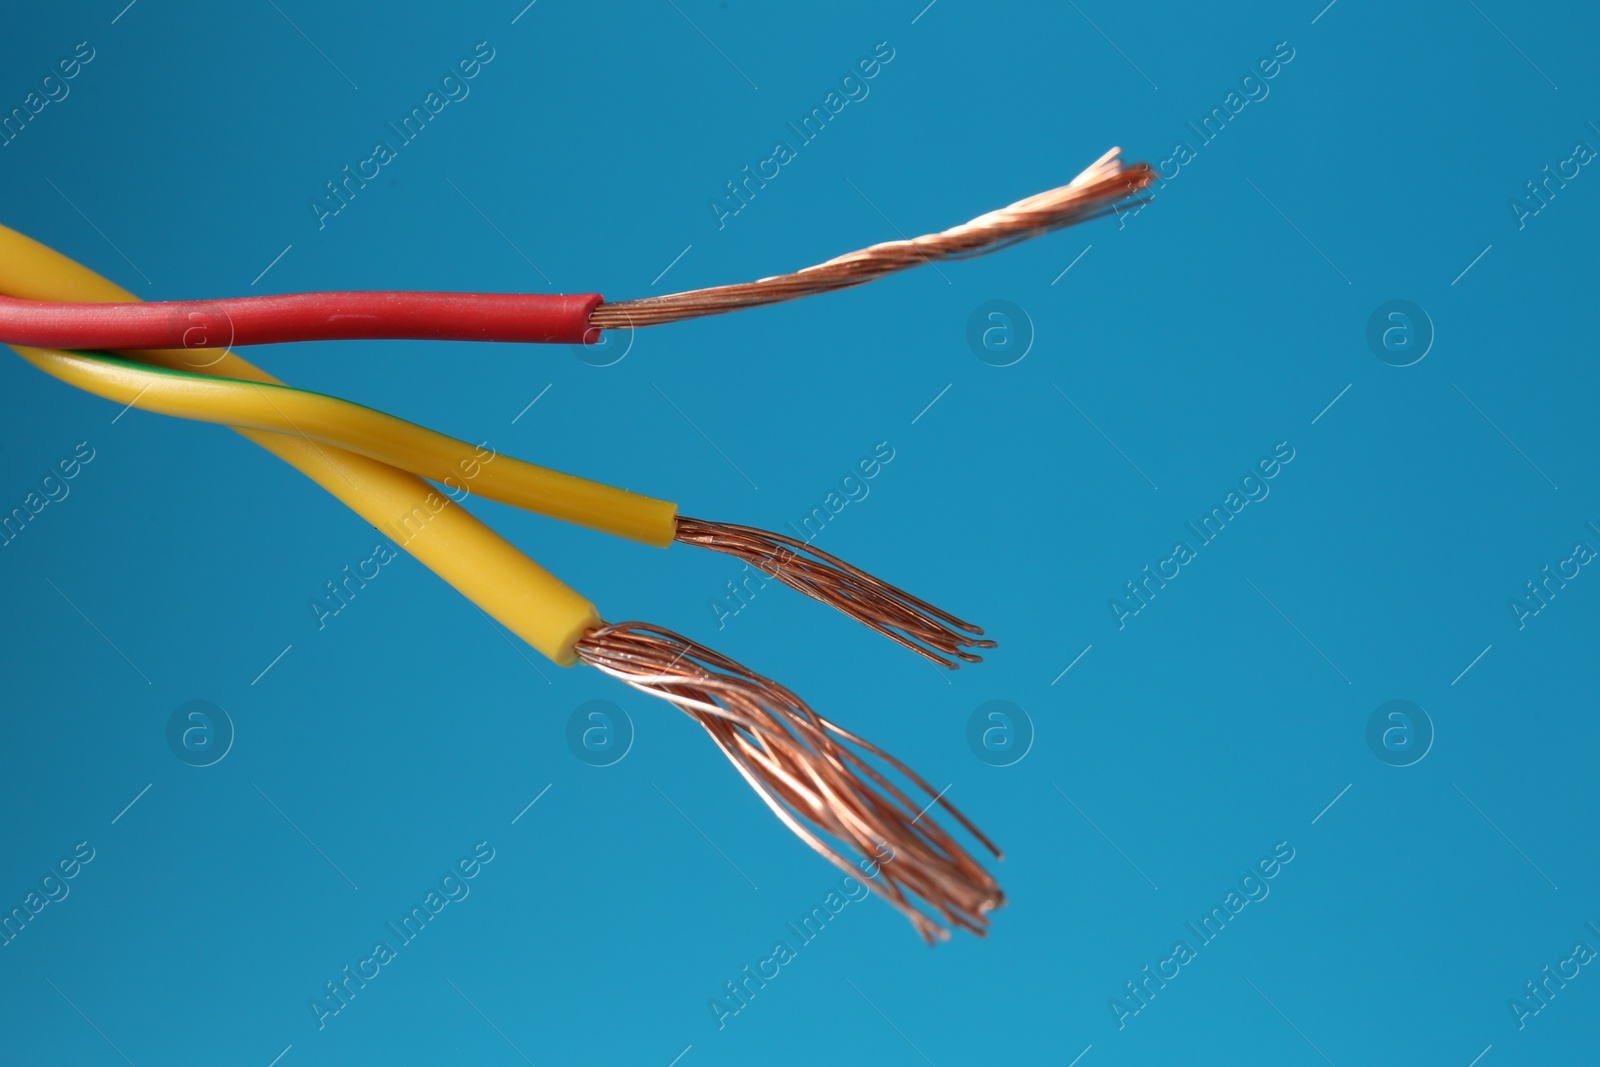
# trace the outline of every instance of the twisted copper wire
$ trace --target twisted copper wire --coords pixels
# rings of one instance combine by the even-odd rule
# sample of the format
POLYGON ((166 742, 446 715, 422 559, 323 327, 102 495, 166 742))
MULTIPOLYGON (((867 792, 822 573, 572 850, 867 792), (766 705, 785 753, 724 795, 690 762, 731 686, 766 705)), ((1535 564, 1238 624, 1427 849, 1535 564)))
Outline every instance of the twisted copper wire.
POLYGON ((600 304, 590 315, 590 325, 600 329, 627 328, 659 324, 785 301, 866 283, 885 275, 935 261, 981 255, 1060 228, 1099 217, 1151 184, 1155 172, 1144 162, 1124 167, 1119 158, 1120 149, 1114 147, 1067 185, 1032 196, 940 233, 877 244, 802 270, 742 284, 722 286, 629 301, 600 304))
POLYGON ((762 573, 836 609, 942 666, 954 669, 960 666, 945 655, 969 662, 980 662, 982 657, 965 649, 996 647, 996 641, 982 639, 983 630, 796 538, 742 525, 710 522, 679 516, 675 540, 722 552, 743 560, 762 573))
POLYGON ((859 877, 860 870, 843 849, 866 859, 892 855, 866 883, 904 914, 929 944, 949 937, 945 924, 984 935, 989 911, 1005 902, 995 879, 925 812, 937 803, 998 859, 1001 852, 921 777, 887 753, 819 716, 792 692, 707 648, 659 627, 632 621, 593 629, 574 645, 579 659, 643 692, 670 701, 697 721, 772 811, 800 838, 840 869, 859 877), (921 808, 860 753, 876 758, 933 799, 921 808))

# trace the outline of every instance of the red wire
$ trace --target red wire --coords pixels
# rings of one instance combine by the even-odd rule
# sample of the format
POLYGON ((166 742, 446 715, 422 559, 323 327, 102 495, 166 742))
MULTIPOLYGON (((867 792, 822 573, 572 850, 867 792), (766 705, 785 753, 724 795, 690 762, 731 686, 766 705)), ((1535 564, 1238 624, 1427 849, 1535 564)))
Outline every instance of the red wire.
POLYGON ((133 303, 55 303, 0 296, 0 343, 67 349, 108 349, 209 348, 317 340, 416 339, 548 343, 594 343, 601 331, 589 325, 589 315, 602 301, 601 295, 501 294, 409 292, 328 292, 197 301, 133 303))

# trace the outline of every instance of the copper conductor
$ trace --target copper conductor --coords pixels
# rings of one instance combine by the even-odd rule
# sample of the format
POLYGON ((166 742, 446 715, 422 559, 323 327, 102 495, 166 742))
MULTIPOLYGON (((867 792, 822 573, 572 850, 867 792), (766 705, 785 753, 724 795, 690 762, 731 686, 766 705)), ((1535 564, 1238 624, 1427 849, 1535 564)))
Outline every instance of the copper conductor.
POLYGON ((863 872, 844 850, 881 863, 877 876, 861 879, 905 915, 928 943, 949 938, 948 925, 984 935, 990 910, 1004 903, 1004 895, 994 878, 925 813, 937 803, 998 859, 1001 852, 920 776, 888 754, 822 718, 789 690, 690 640, 655 626, 633 622, 591 629, 574 647, 583 661, 641 691, 672 702, 702 726, 759 796, 786 826, 839 869, 859 878, 863 872), (920 808, 861 752, 888 766, 932 799, 920 808))
POLYGON ((980 662, 982 657, 966 649, 997 647, 993 640, 981 639, 984 631, 795 538, 746 526, 678 517, 676 540, 722 552, 743 560, 759 571, 841 612, 942 666, 954 669, 960 666, 946 655, 968 662, 980 662))
POLYGON ((885 275, 935 261, 981 255, 1042 234, 1103 215, 1153 182, 1155 173, 1145 162, 1124 167, 1119 158, 1120 149, 1114 147, 1067 185, 1032 196, 937 234, 877 244, 793 273, 765 278, 754 282, 599 305, 590 315, 590 325, 600 329, 627 328, 665 323, 790 300, 866 283, 885 275))

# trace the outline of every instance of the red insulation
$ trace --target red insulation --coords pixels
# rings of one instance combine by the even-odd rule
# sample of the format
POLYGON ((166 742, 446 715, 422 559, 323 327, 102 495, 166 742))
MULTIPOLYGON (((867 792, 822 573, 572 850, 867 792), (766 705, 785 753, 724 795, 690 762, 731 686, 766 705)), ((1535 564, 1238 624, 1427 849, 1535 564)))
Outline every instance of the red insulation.
POLYGON ((0 296, 0 343, 63 349, 109 349, 210 348, 318 340, 415 339, 539 343, 594 343, 601 332, 589 325, 589 315, 602 301, 601 295, 495 294, 415 292, 329 292, 196 301, 132 303, 55 303, 0 296))

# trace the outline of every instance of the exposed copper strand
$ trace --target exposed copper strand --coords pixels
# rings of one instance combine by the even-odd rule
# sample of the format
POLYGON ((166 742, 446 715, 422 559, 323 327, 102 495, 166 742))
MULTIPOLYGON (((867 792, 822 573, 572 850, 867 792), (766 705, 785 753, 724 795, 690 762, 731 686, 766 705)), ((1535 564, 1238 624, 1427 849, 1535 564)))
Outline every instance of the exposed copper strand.
POLYGON ((776 579, 841 612, 940 665, 954 669, 959 665, 946 656, 969 662, 981 662, 981 656, 967 650, 996 648, 996 642, 981 637, 985 631, 798 539, 785 535, 736 524, 711 522, 680 516, 677 521, 676 540, 729 554, 748 563, 763 575, 776 579))
POLYGON ((808 845, 840 869, 860 877, 859 858, 878 862, 878 874, 862 880, 903 914, 929 943, 947 938, 950 926, 982 935, 987 931, 988 913, 1005 902, 996 880, 929 814, 935 805, 945 810, 998 857, 999 852, 952 804, 900 761, 823 718, 784 687, 695 642, 655 626, 636 622, 597 627, 575 643, 579 659, 643 692, 670 701, 697 721, 776 816, 808 845), (901 776, 910 788, 896 784, 873 760, 901 776), (917 791, 931 798, 924 807, 911 798, 917 791))
POLYGON ((1123 165, 1114 147, 1065 186, 1039 193, 936 234, 880 243, 795 272, 764 278, 754 282, 714 287, 629 301, 602 303, 590 315, 590 325, 603 330, 653 325, 785 301, 862 284, 885 275, 929 263, 986 254, 1063 227, 1097 218, 1128 202, 1156 178, 1148 164, 1123 165))

